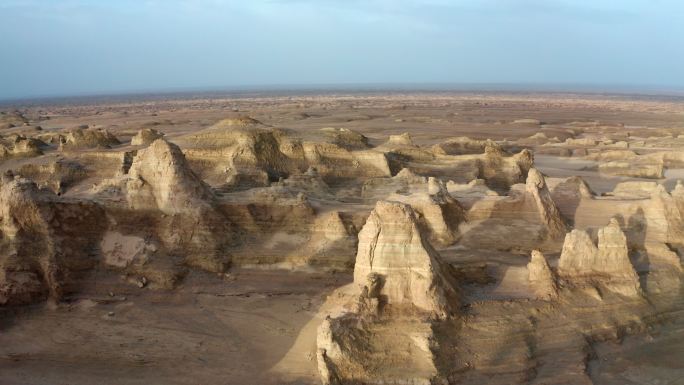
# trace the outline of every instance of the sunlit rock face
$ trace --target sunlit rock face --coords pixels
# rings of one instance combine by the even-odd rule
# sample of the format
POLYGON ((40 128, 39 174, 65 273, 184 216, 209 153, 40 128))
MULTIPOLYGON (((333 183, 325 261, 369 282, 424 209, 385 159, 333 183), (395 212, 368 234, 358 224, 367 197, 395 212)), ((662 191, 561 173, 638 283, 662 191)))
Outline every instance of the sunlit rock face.
POLYGON ((567 235, 563 246, 562 253, 559 262, 559 274, 571 281, 575 279, 588 279, 595 278, 603 283, 608 287, 628 296, 637 296, 640 292, 639 279, 629 258, 629 252, 627 246, 627 240, 617 221, 612 219, 607 226, 598 230, 598 245, 595 244, 587 232, 579 230, 574 230, 567 235))
POLYGON ((539 250, 532 250, 530 262, 527 264, 528 274, 528 279, 535 296, 542 299, 552 299, 557 297, 558 293, 558 289, 555 274, 550 268, 545 256, 539 250))
POLYGON ((380 292, 388 305, 411 305, 428 312, 444 315, 454 311, 456 292, 446 277, 436 253, 420 232, 414 211, 407 205, 399 203, 379 201, 359 234, 359 242, 354 271, 354 281, 360 285, 364 285, 370 273, 379 275, 382 282, 380 292))

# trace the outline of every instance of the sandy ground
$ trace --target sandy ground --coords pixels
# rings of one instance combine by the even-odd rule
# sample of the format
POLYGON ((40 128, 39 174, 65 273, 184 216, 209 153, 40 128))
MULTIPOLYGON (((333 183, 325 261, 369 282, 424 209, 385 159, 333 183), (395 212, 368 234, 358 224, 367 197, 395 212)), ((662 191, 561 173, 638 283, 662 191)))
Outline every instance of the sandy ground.
POLYGON ((315 361, 315 332, 309 324, 327 293, 351 280, 350 275, 325 275, 263 271, 239 271, 232 273, 230 280, 200 273, 189 277, 182 286, 172 292, 161 292, 124 285, 118 277, 107 274, 95 275, 88 280, 79 296, 56 306, 45 305, 18 309, 2 309, 0 315, 0 376, 2 384, 222 384, 308 384, 317 381, 315 361), (306 342, 295 344, 302 335, 306 342))

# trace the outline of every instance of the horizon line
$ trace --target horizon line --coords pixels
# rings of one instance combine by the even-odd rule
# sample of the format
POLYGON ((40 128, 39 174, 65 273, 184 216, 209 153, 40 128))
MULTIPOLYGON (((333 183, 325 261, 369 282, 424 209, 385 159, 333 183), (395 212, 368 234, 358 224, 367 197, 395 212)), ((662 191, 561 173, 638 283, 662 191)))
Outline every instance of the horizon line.
POLYGON ((134 89, 117 91, 60 93, 36 95, 0 97, 0 106, 7 106, 29 104, 40 104, 40 102, 63 102, 93 99, 97 100, 134 98, 143 100, 147 97, 152 99, 175 96, 194 96, 215 94, 223 96, 235 96, 250 94, 269 96, 293 93, 333 93, 337 92, 356 93, 409 92, 453 92, 464 93, 477 92, 546 93, 639 96, 684 97, 684 86, 678 85, 673 86, 642 84, 559 83, 523 82, 518 83, 504 82, 410 82, 398 83, 331 83, 309 84, 264 84, 203 87, 171 87, 156 89, 134 89))

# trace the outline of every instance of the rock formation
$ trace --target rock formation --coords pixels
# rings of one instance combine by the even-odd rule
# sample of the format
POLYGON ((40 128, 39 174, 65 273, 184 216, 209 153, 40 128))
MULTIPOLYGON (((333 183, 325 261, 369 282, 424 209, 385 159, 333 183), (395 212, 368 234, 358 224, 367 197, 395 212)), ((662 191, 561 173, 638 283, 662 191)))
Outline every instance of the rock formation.
POLYGON ((598 246, 596 246, 587 232, 575 229, 566 236, 558 266, 559 273, 564 279, 572 281, 579 279, 593 278, 611 289, 628 296, 637 296, 640 292, 639 279, 630 260, 627 245, 627 240, 617 221, 613 218, 607 226, 598 230, 598 246))
POLYGON ((150 128, 144 128, 139 130, 137 134, 131 139, 131 145, 138 146, 142 146, 147 145, 164 136, 164 134, 154 129, 150 128))
POLYGON ((11 135, 11 136, 0 139, 0 159, 7 158, 18 158, 38 156, 43 154, 42 148, 46 144, 39 140, 34 138, 28 138, 22 135, 11 135))
POLYGON ((56 196, 48 192, 39 190, 35 184, 27 179, 5 176, 0 187, 0 300, 0 304, 27 304, 49 298, 58 301, 68 289, 72 274, 82 269, 91 267, 94 263, 88 255, 103 227, 99 220, 102 214, 99 208, 93 205, 58 201, 56 196))
POLYGON ((458 302, 455 289, 437 255, 420 231, 414 211, 407 205, 399 203, 379 201, 359 234, 359 242, 354 271, 354 282, 358 285, 365 285, 370 274, 377 274, 382 282, 379 289, 380 296, 390 306, 408 305, 427 312, 443 316, 457 311, 458 302))
POLYGON ((348 269, 353 267, 357 244, 356 233, 352 225, 345 223, 338 211, 332 211, 318 216, 312 225, 310 231, 310 236, 304 247, 296 251, 294 259, 302 259, 307 266, 343 269, 348 269))
POLYGON ((547 299, 555 298, 558 294, 558 289, 555 275, 549 266, 545 256, 539 250, 532 250, 530 262, 527 264, 528 274, 528 279, 531 287, 535 294, 538 298, 547 299))
POLYGON ((120 141, 111 133, 107 129, 87 128, 77 128, 67 133, 64 143, 60 144, 60 148, 64 150, 90 148, 109 148, 112 146, 120 144, 120 141))
POLYGON ((424 186, 424 190, 407 195, 399 194, 390 195, 386 200, 402 202, 410 205, 418 215, 418 222, 422 225, 429 240, 433 245, 441 247, 453 244, 458 239, 458 227, 461 222, 465 221, 465 213, 462 207, 447 191, 443 182, 435 178, 430 177, 424 186))
POLYGON ((534 168, 530 168, 525 185, 519 184, 512 187, 508 196, 486 196, 474 203, 467 213, 468 222, 461 225, 460 231, 463 236, 461 243, 466 246, 473 248, 492 248, 502 250, 517 250, 528 252, 536 248, 541 248, 555 250, 559 247, 567 228, 564 220, 554 202, 543 175, 534 168))
POLYGON ((214 196, 208 186, 191 170, 178 146, 158 138, 148 147, 139 151, 132 163, 126 182, 126 196, 131 210, 157 210, 164 215, 158 226, 159 238, 170 254, 186 255, 186 264, 212 271, 222 271, 226 269, 230 259, 226 249, 226 244, 231 238, 227 219, 216 210, 213 202, 214 196))
POLYGON ((162 139, 157 139, 148 147, 138 151, 129 171, 129 179, 127 187, 129 201, 133 209, 142 209, 157 208, 163 212, 170 215, 183 212, 197 210, 207 205, 206 201, 212 199, 212 193, 208 186, 196 176, 189 167, 182 152, 179 147, 162 139))
POLYGON ((362 147, 363 138, 355 138, 359 141, 353 143, 353 135, 349 132, 335 132, 330 136, 328 131, 321 131, 319 135, 323 135, 323 140, 302 140, 285 130, 272 128, 255 121, 243 124, 229 124, 222 121, 200 132, 181 138, 180 142, 187 148, 186 153, 192 167, 203 179, 213 186, 265 186, 272 182, 291 175, 304 173, 309 167, 315 167, 323 178, 352 178, 359 175, 370 176, 390 176, 390 170, 384 153, 362 147))
POLYGON ((534 168, 530 168, 526 182, 523 215, 529 212, 536 212, 540 221, 546 228, 546 236, 550 239, 556 239, 563 235, 566 230, 566 226, 551 196, 551 194, 546 184, 544 176, 534 168), (527 208, 531 209, 528 212, 527 208))

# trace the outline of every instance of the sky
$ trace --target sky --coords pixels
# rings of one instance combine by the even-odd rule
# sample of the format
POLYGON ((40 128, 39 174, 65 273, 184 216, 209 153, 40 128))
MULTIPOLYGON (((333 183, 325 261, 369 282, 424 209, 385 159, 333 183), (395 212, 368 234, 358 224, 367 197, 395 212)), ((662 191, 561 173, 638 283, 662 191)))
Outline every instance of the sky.
POLYGON ((622 86, 684 89, 684 1, 676 0, 0 0, 0 100, 29 97, 261 87, 397 84, 484 84, 622 86))

